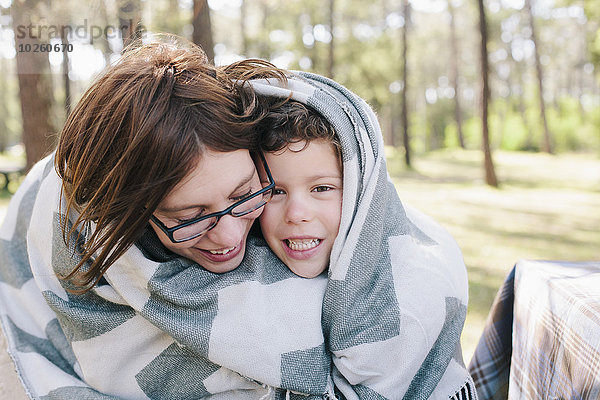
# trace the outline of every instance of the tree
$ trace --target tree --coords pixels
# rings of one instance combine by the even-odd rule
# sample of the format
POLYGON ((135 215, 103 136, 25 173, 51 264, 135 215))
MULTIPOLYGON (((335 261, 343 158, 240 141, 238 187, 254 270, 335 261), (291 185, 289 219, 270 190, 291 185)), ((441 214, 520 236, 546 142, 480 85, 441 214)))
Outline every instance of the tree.
POLYGON ((152 18, 148 21, 144 21, 144 25, 149 24, 154 32, 167 32, 182 36, 185 36, 184 29, 189 26, 190 20, 189 14, 182 12, 182 6, 186 3, 191 3, 189 2, 181 2, 178 0, 164 0, 160 1, 146 2, 145 7, 151 10, 152 18))
POLYGON ((334 19, 334 14, 335 0, 328 0, 329 4, 329 12, 328 16, 329 20, 329 27, 331 38, 328 48, 328 54, 327 75, 329 78, 334 79, 334 19))
POLYGON ((483 139, 482 143, 484 155, 484 164, 486 183, 491 186, 497 187, 498 183, 494 167, 490 146, 489 134, 488 115, 490 90, 489 87, 489 66, 487 46, 487 25, 484 5, 483 0, 478 0, 479 10, 479 22, 481 38, 481 49, 480 53, 481 63, 482 87, 481 104, 482 131, 483 139))
POLYGON ((540 61, 538 40, 537 40, 533 13, 531 4, 531 0, 525 0, 525 7, 528 13, 531 32, 531 39, 534 45, 534 53, 536 72, 538 84, 539 97, 541 117, 543 125, 544 139, 542 146, 543 152, 552 153, 550 134, 547 121, 544 97, 544 88, 543 83, 544 83, 542 66, 540 61))
POLYGON ((214 63, 214 44, 211 25, 210 10, 207 0, 194 0, 193 7, 193 19, 192 17, 193 34, 192 38, 193 42, 201 46, 205 52, 209 61, 214 63))
MULTIPOLYGON (((103 26, 107 26, 111 25, 111 19, 108 12, 107 7, 106 1, 101 1, 98 6, 99 16, 99 23, 103 25, 103 26)), ((107 66, 110 62, 112 50, 108 40, 99 41, 100 48, 104 56, 105 62, 107 66)), ((116 17, 112 13, 111 12, 111 16, 116 17)))
MULTIPOLYGON (((6 79, 1 79, 0 82, 0 152, 4 152, 6 150, 8 139, 8 127, 6 122, 8 118, 8 110, 6 106, 8 99, 7 100, 8 87, 6 79)), ((5 66, 6 63, 4 58, 0 56, 0 76, 4 77, 8 76, 5 66)))
POLYGON ((50 44, 42 37, 38 36, 36 29, 32 29, 23 34, 23 27, 36 27, 44 13, 43 6, 45 2, 41 0, 13 0, 12 7, 12 23, 15 34, 16 57, 23 124, 23 140, 26 156, 26 169, 28 169, 47 154, 55 147, 56 139, 55 131, 50 122, 50 112, 53 99, 52 82, 50 78, 48 53, 44 52, 24 51, 19 51, 41 46, 45 47, 50 44))
POLYGON ((119 0, 118 5, 119 28, 121 32, 124 48, 142 36, 141 11, 140 0, 119 0))
POLYGON ((260 18, 260 22, 261 26, 265 28, 265 35, 260 37, 260 41, 258 44, 259 51, 258 53, 260 58, 268 60, 271 58, 271 45, 269 37, 270 30, 269 17, 272 13, 272 9, 268 0, 259 0, 260 18))
POLYGON ((525 142, 523 146, 523 150, 532 150, 534 147, 533 133, 529 119, 527 115, 527 108, 525 102, 525 88, 524 81, 523 77, 525 73, 523 69, 522 63, 515 59, 511 52, 511 62, 514 64, 515 74, 517 77, 517 102, 520 115, 524 125, 527 131, 526 136, 525 142))
POLYGON ((249 42, 246 23, 247 21, 247 4, 246 0, 241 0, 240 9, 240 29, 242 48, 241 52, 243 56, 248 56, 249 46, 249 42))
POLYGON ((403 0, 403 7, 404 25, 402 31, 402 47, 403 51, 402 60, 402 75, 403 87, 401 92, 402 100, 402 113, 403 135, 403 143, 405 151, 405 162, 407 166, 411 166, 411 154, 409 130, 409 126, 407 106, 407 99, 408 77, 409 76, 407 58, 408 38, 407 40, 410 17, 410 4, 408 0, 403 0))
POLYGON ((588 46, 592 62, 598 67, 600 67, 600 24, 597 23, 600 19, 600 2, 593 0, 583 0, 585 13, 588 19, 592 21, 596 21, 595 26, 592 27, 591 32, 589 32, 590 37, 588 42, 588 46))
MULTIPOLYGON (((69 75, 69 60, 68 51, 63 51, 62 63, 62 67, 63 83, 65 93, 64 104, 66 114, 67 118, 71 111, 71 85, 69 75)), ((68 48, 69 43, 68 38, 64 31, 61 34, 61 40, 63 48, 68 48)))
POLYGON ((454 90, 454 103, 455 119, 457 126, 457 131, 459 143, 461 148, 465 149, 464 136, 462 126, 462 115, 460 102, 459 79, 458 63, 459 55, 456 31, 456 23, 455 21, 456 17, 454 7, 451 0, 448 0, 448 8, 450 15, 450 44, 453 54, 450 58, 451 76, 452 86, 454 90))

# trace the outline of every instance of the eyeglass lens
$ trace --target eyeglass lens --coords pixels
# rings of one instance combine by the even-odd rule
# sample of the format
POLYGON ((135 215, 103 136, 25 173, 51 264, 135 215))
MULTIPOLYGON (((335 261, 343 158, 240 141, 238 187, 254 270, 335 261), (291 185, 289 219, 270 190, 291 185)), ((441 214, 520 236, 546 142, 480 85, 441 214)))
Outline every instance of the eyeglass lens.
MULTIPOLYGON (((202 220, 188 226, 181 227, 173 232, 173 239, 177 242, 188 240, 199 236, 205 233, 216 225, 218 219, 216 216, 202 220)), ((245 215, 257 210, 268 202, 272 195, 272 190, 269 190, 262 194, 248 199, 231 210, 231 215, 238 217, 245 215)))

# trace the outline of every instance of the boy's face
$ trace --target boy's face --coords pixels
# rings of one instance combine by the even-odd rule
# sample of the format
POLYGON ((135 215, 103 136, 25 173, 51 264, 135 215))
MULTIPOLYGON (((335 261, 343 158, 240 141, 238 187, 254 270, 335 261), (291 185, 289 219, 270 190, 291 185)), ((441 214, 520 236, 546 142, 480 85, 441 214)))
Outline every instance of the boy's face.
POLYGON ((271 170, 276 185, 274 197, 266 206, 260 218, 262 232, 271 249, 295 274, 308 278, 316 277, 328 267, 331 250, 339 229, 342 199, 342 175, 336 154, 332 144, 322 139, 312 140, 302 151, 296 151, 304 147, 304 142, 292 144, 282 152, 265 153, 266 160, 271 170))

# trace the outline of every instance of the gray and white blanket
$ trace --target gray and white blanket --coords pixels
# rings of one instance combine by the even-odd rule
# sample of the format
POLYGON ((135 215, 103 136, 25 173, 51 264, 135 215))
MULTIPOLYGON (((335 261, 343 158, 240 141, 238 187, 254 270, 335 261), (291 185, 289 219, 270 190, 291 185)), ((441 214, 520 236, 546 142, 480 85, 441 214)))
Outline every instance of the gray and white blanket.
POLYGON ((333 247, 329 275, 307 280, 294 275, 275 257, 260 237, 250 237, 244 262, 234 271, 219 276, 167 251, 150 230, 109 269, 98 286, 82 296, 65 291, 66 283, 56 278, 77 264, 77 239, 69 249, 62 240, 61 219, 75 217, 62 215, 61 181, 54 171, 52 155, 35 165, 12 200, 0 233, 0 315, 12 359, 30 397, 44 399, 272 399, 476 399, 472 382, 462 362, 459 340, 466 314, 467 280, 461 253, 451 237, 433 221, 401 203, 386 171, 381 133, 374 114, 364 101, 339 85, 319 76, 298 72, 285 85, 276 81, 255 81, 252 86, 263 95, 285 97, 289 95, 322 113, 333 125, 341 139, 344 165, 344 197, 340 232, 333 247))

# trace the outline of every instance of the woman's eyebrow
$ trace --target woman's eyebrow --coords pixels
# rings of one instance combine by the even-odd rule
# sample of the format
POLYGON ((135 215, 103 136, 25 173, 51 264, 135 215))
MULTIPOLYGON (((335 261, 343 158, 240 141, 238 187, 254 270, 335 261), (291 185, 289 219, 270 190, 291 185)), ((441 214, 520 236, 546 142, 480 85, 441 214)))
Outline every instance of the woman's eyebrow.
POLYGON ((248 176, 241 180, 239 184, 230 192, 230 196, 232 196, 240 189, 253 179, 256 174, 257 174, 257 170, 255 168, 248 176))
POLYGON ((199 208, 206 208, 205 206, 201 205, 190 205, 188 206, 183 206, 163 207, 157 207, 156 210, 157 211, 161 213, 174 213, 187 210, 199 208))
MULTIPOLYGON (((169 207, 157 207, 156 211, 163 213, 174 213, 187 210, 201 208, 207 209, 210 208, 209 206, 200 204, 195 204, 193 205, 180 205, 169 207)), ((229 196, 231 196, 241 188, 253 179, 255 174, 256 174, 256 170, 250 172, 250 174, 242 179, 234 189, 230 192, 229 196)))

